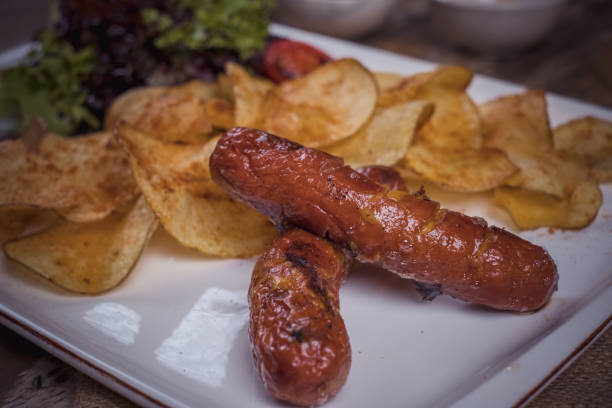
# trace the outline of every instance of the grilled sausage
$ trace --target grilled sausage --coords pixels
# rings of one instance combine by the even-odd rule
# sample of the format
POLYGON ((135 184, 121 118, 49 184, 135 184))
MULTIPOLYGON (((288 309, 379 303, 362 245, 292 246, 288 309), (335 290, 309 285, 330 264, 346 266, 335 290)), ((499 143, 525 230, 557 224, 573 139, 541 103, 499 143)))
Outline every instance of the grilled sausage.
POLYGON ((339 312, 339 289, 348 272, 351 257, 346 257, 328 241, 300 229, 294 229, 286 232, 274 241, 255 265, 248 294, 250 310, 249 334, 255 366, 268 392, 274 397, 298 405, 309 406, 321 404, 337 394, 346 381, 351 363, 351 351, 348 337, 343 320, 339 312))
POLYGON ((524 311, 537 310, 547 302, 556 288, 558 276, 555 264, 545 249, 530 243, 503 229, 488 225, 483 219, 440 208, 439 203, 404 192, 386 188, 344 165, 342 159, 257 130, 245 128, 234 128, 227 132, 219 141, 210 159, 212 178, 241 200, 268 216, 278 225, 296 225, 350 249, 360 261, 376 263, 400 276, 428 284, 439 285, 441 291, 457 298, 503 310, 524 311))
MULTIPOLYGON (((351 362, 350 345, 344 323, 339 313, 338 291, 347 274, 351 257, 339 251, 329 242, 303 230, 291 229, 275 241, 262 256, 255 266, 249 291, 250 316, 249 335, 255 365, 266 388, 274 397, 299 405, 311 406, 323 403, 338 392, 346 380, 351 362)), ((405 183, 397 171, 386 166, 371 166, 358 169, 360 173, 379 183, 393 188, 406 190, 405 183)))

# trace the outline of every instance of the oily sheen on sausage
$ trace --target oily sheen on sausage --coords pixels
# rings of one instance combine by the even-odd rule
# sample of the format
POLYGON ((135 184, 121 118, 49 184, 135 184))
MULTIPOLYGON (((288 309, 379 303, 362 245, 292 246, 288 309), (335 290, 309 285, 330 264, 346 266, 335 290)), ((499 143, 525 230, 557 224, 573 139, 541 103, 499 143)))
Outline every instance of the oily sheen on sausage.
POLYGON ((337 394, 346 381, 351 363, 351 352, 349 340, 343 319, 340 315, 338 294, 340 287, 348 272, 350 259, 328 241, 303 230, 293 228, 277 238, 258 260, 254 268, 248 294, 250 311, 249 334, 255 366, 268 392, 274 397, 297 405, 308 406, 321 404, 337 394))
POLYGON ((483 219, 440 208, 439 203, 402 191, 392 190, 345 166, 342 159, 261 131, 247 128, 234 128, 222 136, 210 158, 211 173, 214 180, 240 199, 269 217, 279 226, 295 225, 350 249, 359 261, 376 263, 398 275, 428 284, 438 285, 441 291, 457 298, 503 310, 524 311, 538 310, 549 300, 557 285, 558 276, 555 263, 546 250, 503 229, 488 225, 483 219))

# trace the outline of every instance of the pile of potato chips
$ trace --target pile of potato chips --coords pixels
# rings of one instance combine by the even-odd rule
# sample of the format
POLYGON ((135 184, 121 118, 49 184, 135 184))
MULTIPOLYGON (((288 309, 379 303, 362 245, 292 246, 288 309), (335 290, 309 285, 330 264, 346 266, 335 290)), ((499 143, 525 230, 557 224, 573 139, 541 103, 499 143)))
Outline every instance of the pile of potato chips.
POLYGON ((380 91, 379 104, 387 106, 408 101, 425 100, 435 105, 433 115, 417 132, 401 160, 394 164, 404 177, 428 180, 449 191, 470 192, 493 190, 493 203, 507 209, 520 229, 532 229, 544 226, 558 228, 581 228, 587 226, 595 217, 602 202, 602 196, 598 183, 612 180, 612 123, 590 117, 577 119, 551 130, 544 91, 531 90, 504 97, 476 106, 465 91, 472 77, 471 72, 459 66, 445 66, 433 71, 406 77, 393 74, 377 74, 380 91))
POLYGON ((602 202, 602 195, 597 182, 606 180, 597 176, 600 166, 597 160, 588 158, 604 153, 605 149, 597 139, 604 139, 607 125, 608 153, 612 147, 612 123, 585 118, 580 119, 550 130, 544 92, 529 90, 522 94, 504 97, 485 103, 480 107, 487 145, 502 149, 521 171, 504 181, 504 185, 495 189, 493 203, 507 209, 521 229, 531 229, 543 226, 563 228, 580 228, 586 226, 594 219, 602 202), (578 127, 586 122, 599 124, 599 129, 587 124, 581 132, 578 127), (575 147, 580 146, 582 151, 575 147))
POLYGON ((238 125, 258 128, 344 158, 350 166, 385 165, 394 167, 406 178, 427 180, 451 191, 474 192, 493 190, 493 202, 507 209, 520 228, 552 227, 578 228, 589 224, 602 204, 598 182, 612 181, 612 123, 585 117, 550 130, 544 93, 535 91, 509 96, 477 106, 466 93, 473 74, 461 66, 448 66, 408 77, 386 73, 372 73, 352 58, 329 62, 304 77, 277 85, 251 74, 244 67, 230 62, 214 84, 196 81, 175 87, 147 87, 130 90, 118 98, 108 110, 105 122, 106 131, 69 139, 47 133, 33 141, 28 138, 0 142, 0 235, 6 254, 64 288, 85 294, 107 291, 125 278, 137 261, 159 222, 180 244, 214 257, 251 257, 262 252, 277 232, 266 218, 236 200, 212 181, 207 162, 222 131, 238 125))
POLYGON ((118 284, 136 262, 157 224, 156 218, 146 201, 141 198, 126 154, 110 132, 102 132, 68 140, 52 134, 45 134, 37 145, 28 145, 24 139, 1 141, 0 146, 0 224, 2 228, 5 253, 58 285, 77 292, 94 293, 106 290, 118 284), (30 235, 12 240, 28 228, 30 235), (32 230, 34 224, 39 230, 32 230))

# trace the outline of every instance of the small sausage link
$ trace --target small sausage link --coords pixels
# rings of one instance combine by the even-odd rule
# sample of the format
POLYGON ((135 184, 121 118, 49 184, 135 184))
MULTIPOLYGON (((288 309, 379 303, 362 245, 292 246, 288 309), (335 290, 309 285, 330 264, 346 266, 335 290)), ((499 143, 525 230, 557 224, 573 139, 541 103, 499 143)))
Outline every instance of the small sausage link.
POLYGON ((292 229, 277 238, 259 259, 255 265, 248 294, 250 310, 249 337, 255 366, 268 392, 274 397, 297 405, 308 406, 321 404, 338 393, 346 381, 351 363, 351 352, 349 340, 339 309, 339 289, 348 272, 351 260, 329 242, 303 230, 292 229))

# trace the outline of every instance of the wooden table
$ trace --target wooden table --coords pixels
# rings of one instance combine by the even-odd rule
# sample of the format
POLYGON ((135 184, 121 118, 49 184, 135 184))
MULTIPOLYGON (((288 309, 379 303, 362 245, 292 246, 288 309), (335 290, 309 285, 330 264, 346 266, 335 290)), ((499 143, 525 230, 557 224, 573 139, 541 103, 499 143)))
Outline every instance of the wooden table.
MULTIPOLYGON (((606 0, 571 1, 555 31, 541 43, 520 53, 509 55, 483 55, 456 48, 441 41, 429 26, 426 1, 418 0, 400 1, 382 30, 355 41, 418 58, 444 63, 465 65, 477 73, 504 79, 530 87, 540 88, 612 108, 612 1, 606 0)), ((4 398, 25 382, 31 389, 48 381, 64 393, 53 407, 94 406, 132 407, 133 404, 90 380, 51 357, 47 353, 0 325, 0 400, 11 406, 16 406, 4 398), (50 366, 54 367, 52 377, 39 378, 23 376, 20 384, 16 376, 25 369, 29 375, 50 366)), ((530 408, 551 407, 598 406, 612 406, 612 330, 608 330, 595 340, 591 347, 529 404, 530 408)), ((30 31, 43 22, 49 0, 4 0, 0 5, 0 49, 28 40, 30 31)))

